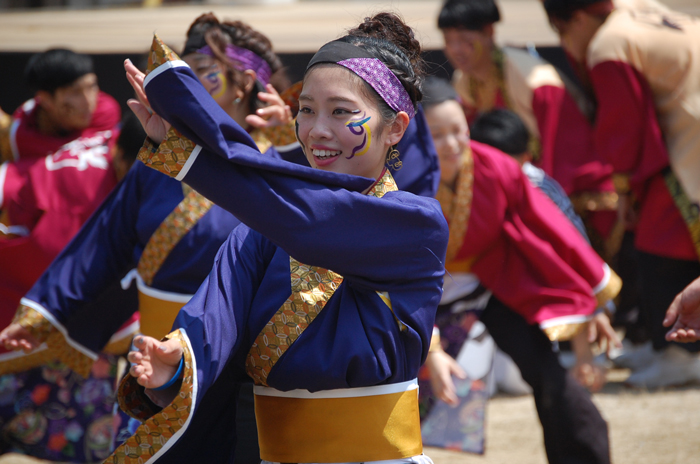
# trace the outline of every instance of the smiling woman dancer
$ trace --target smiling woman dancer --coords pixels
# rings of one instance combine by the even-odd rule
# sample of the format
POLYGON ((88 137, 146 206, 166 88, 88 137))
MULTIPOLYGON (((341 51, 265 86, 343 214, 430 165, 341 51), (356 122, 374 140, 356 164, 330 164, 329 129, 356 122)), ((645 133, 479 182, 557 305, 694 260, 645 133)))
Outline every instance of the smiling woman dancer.
POLYGON ((165 60, 145 77, 127 62, 127 74, 143 102, 130 102, 153 141, 181 134, 185 150, 177 161, 153 145, 144 158, 145 163, 157 168, 169 162, 168 172, 235 214, 243 222, 222 246, 209 277, 176 319, 175 330, 162 342, 149 337, 136 337, 137 350, 128 356, 134 365, 120 387, 120 405, 145 422, 107 462, 190 462, 205 452, 210 462, 228 462, 232 452, 232 418, 217 413, 217 408, 230 402, 230 385, 246 374, 254 379, 261 455, 264 462, 352 462, 431 463, 422 453, 416 384, 417 370, 427 355, 437 303, 440 299, 447 239, 447 227, 436 201, 397 190, 385 164, 409 123, 420 95, 419 45, 409 27, 393 14, 383 13, 367 20, 349 35, 325 45, 310 61, 304 80, 297 123, 298 138, 313 169, 260 157, 246 133, 223 115, 199 86, 191 70, 154 39, 154 54, 165 60))

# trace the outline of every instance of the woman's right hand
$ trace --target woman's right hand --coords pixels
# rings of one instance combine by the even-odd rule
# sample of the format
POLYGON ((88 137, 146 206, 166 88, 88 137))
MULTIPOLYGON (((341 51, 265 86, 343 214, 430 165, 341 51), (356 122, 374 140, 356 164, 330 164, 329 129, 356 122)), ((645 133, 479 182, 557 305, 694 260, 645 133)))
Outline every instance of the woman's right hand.
POLYGON ((0 342, 7 350, 22 350, 26 353, 29 353, 35 349, 40 345, 39 341, 25 328, 18 323, 12 323, 1 332, 0 333, 0 342))
POLYGON ((127 79, 136 93, 137 99, 128 99, 127 104, 138 118, 149 138, 155 142, 159 143, 165 140, 167 132, 170 128, 170 124, 158 115, 153 112, 148 101, 144 88, 144 84, 145 74, 138 69, 128 58, 124 63, 127 79))
POLYGON ((465 379, 467 377, 465 372, 453 358, 440 348, 429 352, 425 364, 428 369, 430 376, 430 381, 433 393, 437 398, 452 406, 456 406, 460 403, 456 393, 456 388, 452 377, 453 375, 461 379, 465 379))
POLYGON ((131 351, 128 355, 128 359, 132 364, 129 372, 137 381, 141 385, 146 388, 151 389, 160 387, 168 382, 176 373, 181 359, 183 355, 183 350, 180 342, 176 339, 172 339, 161 342, 151 337, 140 335, 134 339, 134 345, 138 351, 131 351))

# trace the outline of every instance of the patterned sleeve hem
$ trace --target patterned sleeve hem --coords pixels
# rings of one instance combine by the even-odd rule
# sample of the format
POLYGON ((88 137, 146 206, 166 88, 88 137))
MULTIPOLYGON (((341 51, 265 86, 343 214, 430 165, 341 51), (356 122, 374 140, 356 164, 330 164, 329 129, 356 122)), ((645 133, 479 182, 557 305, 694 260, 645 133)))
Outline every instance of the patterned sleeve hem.
POLYGON ((166 139, 158 146, 149 138, 146 139, 137 156, 145 165, 157 170, 162 173, 174 178, 179 175, 196 146, 192 141, 185 137, 172 126, 166 134, 166 139))
POLYGON ((105 462, 110 463, 147 462, 162 449, 167 446, 168 440, 175 439, 181 435, 181 430, 187 427, 190 421, 195 396, 196 396, 194 359, 186 337, 180 329, 168 335, 165 339, 178 339, 183 347, 184 366, 183 377, 179 392, 168 406, 161 409, 150 401, 145 394, 144 387, 138 385, 134 377, 127 375, 120 385, 118 392, 119 405, 126 413, 142 422, 133 436, 129 438, 120 446, 114 452, 105 462))

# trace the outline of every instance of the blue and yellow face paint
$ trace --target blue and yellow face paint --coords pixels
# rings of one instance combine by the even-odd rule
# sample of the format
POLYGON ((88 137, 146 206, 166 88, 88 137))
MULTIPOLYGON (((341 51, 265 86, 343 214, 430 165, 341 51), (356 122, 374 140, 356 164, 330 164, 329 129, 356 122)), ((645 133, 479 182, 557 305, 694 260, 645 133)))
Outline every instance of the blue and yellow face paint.
POLYGON ((352 134, 357 135, 364 135, 363 141, 352 150, 352 154, 346 159, 350 159, 356 156, 360 156, 367 153, 371 144, 371 131, 368 123, 372 116, 365 117, 366 111, 360 120, 352 120, 347 122, 346 125, 352 134))
POLYGON ((221 71, 218 67, 204 77, 207 82, 209 82, 212 87, 210 91, 210 95, 215 99, 223 96, 227 89, 227 80, 221 71))

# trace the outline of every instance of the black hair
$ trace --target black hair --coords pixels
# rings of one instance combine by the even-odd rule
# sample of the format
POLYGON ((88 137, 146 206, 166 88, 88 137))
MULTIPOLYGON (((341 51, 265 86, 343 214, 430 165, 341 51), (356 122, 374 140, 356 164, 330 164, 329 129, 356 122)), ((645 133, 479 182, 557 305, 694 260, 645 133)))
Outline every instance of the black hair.
POLYGON ((425 110, 427 110, 431 107, 450 100, 458 101, 458 95, 451 83, 447 80, 441 77, 435 76, 427 76, 423 84, 423 98, 422 105, 425 110))
POLYGON ((34 91, 46 91, 53 94, 58 88, 70 85, 82 76, 93 72, 93 62, 90 56, 76 53, 70 50, 57 48, 33 55, 26 66, 24 72, 25 83, 34 91))
POLYGON ((500 12, 494 0, 449 0, 444 3, 438 17, 438 28, 442 30, 452 28, 479 31, 485 27, 500 21, 500 12))
POLYGON ((123 151, 123 159, 131 165, 134 161, 147 136, 141 124, 136 116, 130 111, 122 118, 120 133, 116 143, 123 151))
POLYGON ((590 5, 610 0, 544 0, 543 3, 544 8, 547 14, 550 19, 557 19, 565 21, 569 21, 575 11, 589 7, 590 5))
POLYGON ((507 154, 513 156, 521 155, 527 151, 530 135, 525 125, 519 116, 515 113, 506 109, 494 109, 478 117, 471 127, 471 139, 494 147, 507 154))

